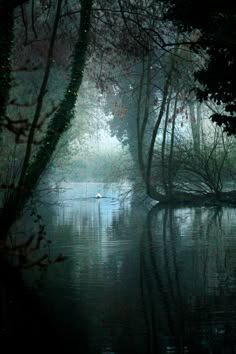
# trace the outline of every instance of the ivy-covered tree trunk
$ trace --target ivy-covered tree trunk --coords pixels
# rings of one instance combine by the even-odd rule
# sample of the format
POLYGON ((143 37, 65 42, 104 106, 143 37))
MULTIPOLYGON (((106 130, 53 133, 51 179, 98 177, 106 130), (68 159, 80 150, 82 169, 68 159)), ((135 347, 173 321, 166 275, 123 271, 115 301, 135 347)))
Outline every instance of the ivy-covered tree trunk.
POLYGON ((66 90, 65 95, 57 111, 51 121, 48 128, 47 133, 35 158, 28 167, 24 177, 23 182, 19 187, 15 189, 7 200, 0 214, 0 220, 1 230, 0 239, 5 240, 10 228, 20 215, 23 209, 33 192, 39 181, 39 179, 49 163, 53 153, 62 134, 67 130, 74 115, 74 109, 77 98, 77 94, 82 82, 86 59, 86 55, 89 42, 90 20, 93 0, 81 0, 80 24, 78 34, 78 39, 74 49, 73 58, 70 81, 66 90))
POLYGON ((12 45, 13 37, 13 15, 14 9, 6 4, 2 4, 0 7, 0 126, 6 111, 6 109, 9 97, 9 92, 11 84, 11 65, 10 61, 12 45))

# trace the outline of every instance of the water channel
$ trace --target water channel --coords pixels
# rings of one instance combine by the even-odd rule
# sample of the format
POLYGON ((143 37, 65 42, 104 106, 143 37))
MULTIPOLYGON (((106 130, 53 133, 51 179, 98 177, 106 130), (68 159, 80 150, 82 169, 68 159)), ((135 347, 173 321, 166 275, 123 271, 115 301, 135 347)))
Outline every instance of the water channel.
MULTIPOLYGON (((64 262, 53 265, 40 277, 33 277, 35 283, 37 278, 38 292, 48 308, 52 322, 58 329, 61 336, 76 349, 82 348, 81 353, 113 354, 194 353, 236 353, 236 212, 234 208, 200 207, 162 208, 158 205, 152 208, 145 208, 143 204, 133 203, 125 194, 120 198, 121 189, 114 184, 68 183, 63 185, 63 192, 59 192, 57 203, 45 204, 41 209, 41 214, 45 223, 48 236, 52 241, 50 252, 52 257, 62 254, 68 257, 64 262), (103 196, 99 199, 94 198, 98 192, 103 196)), ((30 270, 25 273, 26 279, 30 278, 35 271, 30 270)))

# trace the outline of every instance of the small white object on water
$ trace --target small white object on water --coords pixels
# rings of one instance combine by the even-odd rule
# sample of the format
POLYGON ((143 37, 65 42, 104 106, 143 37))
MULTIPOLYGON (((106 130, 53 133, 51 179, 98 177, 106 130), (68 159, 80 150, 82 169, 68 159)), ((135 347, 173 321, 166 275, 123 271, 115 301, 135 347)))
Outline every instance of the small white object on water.
POLYGON ((101 194, 99 193, 97 193, 96 196, 97 199, 102 198, 101 194))

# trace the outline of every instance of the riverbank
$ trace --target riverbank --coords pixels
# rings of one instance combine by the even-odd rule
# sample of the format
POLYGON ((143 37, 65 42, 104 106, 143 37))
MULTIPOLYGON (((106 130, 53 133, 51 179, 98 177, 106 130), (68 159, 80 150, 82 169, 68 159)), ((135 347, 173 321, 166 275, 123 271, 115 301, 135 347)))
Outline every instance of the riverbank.
POLYGON ((226 192, 209 193, 201 194, 197 194, 182 192, 176 192, 169 196, 163 196, 157 198, 159 205, 184 205, 192 207, 199 206, 236 206, 236 190, 226 192))

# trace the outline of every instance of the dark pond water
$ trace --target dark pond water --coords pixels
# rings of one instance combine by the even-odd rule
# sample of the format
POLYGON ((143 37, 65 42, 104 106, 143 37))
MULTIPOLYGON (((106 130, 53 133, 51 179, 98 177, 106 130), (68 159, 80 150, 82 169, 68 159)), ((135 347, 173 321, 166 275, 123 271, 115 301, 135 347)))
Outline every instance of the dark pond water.
MULTIPOLYGON (((53 242, 50 249, 52 257, 62 253, 69 257, 64 263, 54 265, 39 279, 38 291, 48 309, 52 323, 58 330, 62 338, 73 347, 75 353, 123 354, 136 353, 142 354, 161 353, 236 353, 236 213, 234 208, 155 208, 147 210, 140 206, 131 204, 127 198, 121 201, 118 197, 120 192, 115 185, 91 184, 67 184, 65 191, 59 195, 60 206, 44 206, 41 212, 47 228, 47 232, 53 242), (99 199, 94 198, 98 191, 104 198, 99 199)), ((33 275, 26 273, 26 278, 33 275)))

